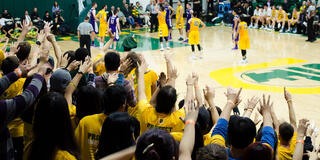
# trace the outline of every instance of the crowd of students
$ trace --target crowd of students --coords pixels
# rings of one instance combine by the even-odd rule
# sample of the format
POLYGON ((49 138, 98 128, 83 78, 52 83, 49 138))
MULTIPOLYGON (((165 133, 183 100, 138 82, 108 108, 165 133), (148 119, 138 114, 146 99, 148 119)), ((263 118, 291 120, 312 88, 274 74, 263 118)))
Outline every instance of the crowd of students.
POLYGON ((297 2, 294 7, 290 6, 287 0, 285 0, 283 4, 279 5, 274 4, 271 0, 269 0, 262 6, 257 4, 254 10, 251 2, 245 1, 241 3, 240 1, 233 6, 234 14, 241 15, 247 17, 247 23, 250 24, 249 28, 261 29, 271 31, 278 31, 282 32, 304 34, 309 36, 307 41, 314 42, 317 36, 315 33, 318 29, 319 31, 320 24, 319 22, 313 23, 315 22, 315 18, 318 14, 317 11, 319 6, 316 7, 315 1, 303 1, 299 7, 297 2), (290 8, 293 8, 291 13, 290 8))

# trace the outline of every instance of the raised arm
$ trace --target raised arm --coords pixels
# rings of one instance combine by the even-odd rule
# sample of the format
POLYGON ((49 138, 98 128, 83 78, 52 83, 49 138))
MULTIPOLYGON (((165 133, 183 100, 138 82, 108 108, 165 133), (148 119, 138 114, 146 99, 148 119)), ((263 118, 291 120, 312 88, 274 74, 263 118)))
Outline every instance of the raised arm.
POLYGON ((141 100, 146 100, 147 98, 145 92, 145 87, 144 74, 147 68, 147 66, 144 60, 143 62, 142 60, 141 65, 138 63, 137 62, 138 70, 137 75, 138 83, 137 90, 138 103, 141 100))
POLYGON ((279 129, 280 123, 275 113, 274 108, 272 105, 271 110, 271 114, 274 127, 275 131, 278 133, 279 133, 279 129))
POLYGON ((133 147, 130 147, 126 149, 120 151, 109 155, 101 159, 102 160, 129 160, 134 156, 136 148, 136 146, 131 146, 133 147))
POLYGON ((230 88, 228 88, 226 93, 225 94, 227 98, 227 102, 220 116, 221 119, 225 119, 225 120, 229 121, 231 112, 241 101, 239 97, 242 90, 242 89, 241 87, 237 93, 234 89, 230 88))
POLYGON ((79 68, 78 72, 74 77, 67 87, 65 93, 65 95, 64 95, 68 103, 68 105, 72 105, 72 95, 73 93, 76 89, 83 75, 87 73, 89 68, 90 67, 92 62, 91 61, 89 57, 86 57, 85 62, 82 63, 79 68))
POLYGON ((271 114, 271 108, 273 105, 274 104, 270 102, 270 95, 269 95, 267 100, 265 99, 265 95, 263 95, 263 99, 262 103, 260 100, 260 112, 263 117, 263 125, 264 127, 268 126, 273 128, 273 126, 271 114))
POLYGON ((250 118, 252 113, 254 110, 256 106, 259 101, 259 98, 254 96, 250 99, 248 99, 246 106, 245 104, 246 109, 245 107, 245 113, 244 111, 243 117, 245 117, 250 118))
POLYGON ((189 100, 191 101, 186 102, 185 109, 186 114, 185 121, 185 126, 183 136, 181 142, 179 146, 179 159, 184 160, 191 160, 191 157, 194 146, 195 140, 195 126, 197 119, 199 111, 199 102, 197 106, 196 105, 193 100, 189 100))
POLYGON ((201 94, 201 92, 199 88, 198 82, 199 78, 199 75, 197 73, 193 72, 192 74, 193 80, 194 78, 194 83, 195 97, 199 104, 202 105, 204 104, 201 94))
POLYGON ((32 27, 32 24, 31 23, 27 24, 27 23, 24 19, 22 27, 22 31, 17 41, 17 43, 23 42, 25 38, 26 35, 32 27))
POLYGON ((209 87, 208 84, 204 90, 203 88, 203 93, 205 98, 209 105, 209 108, 210 110, 213 123, 214 124, 216 124, 219 118, 219 115, 217 110, 215 106, 214 100, 215 96, 215 91, 213 87, 209 87))
POLYGON ((297 131, 298 133, 297 137, 296 142, 293 143, 296 143, 295 150, 293 156, 293 160, 302 160, 304 147, 304 137, 309 124, 308 125, 308 120, 304 119, 302 119, 299 121, 299 125, 297 131))
POLYGON ((296 119, 295 111, 294 110, 292 101, 292 97, 290 93, 286 90, 286 87, 284 87, 284 96, 288 105, 289 115, 290 123, 293 127, 295 131, 297 130, 296 119))

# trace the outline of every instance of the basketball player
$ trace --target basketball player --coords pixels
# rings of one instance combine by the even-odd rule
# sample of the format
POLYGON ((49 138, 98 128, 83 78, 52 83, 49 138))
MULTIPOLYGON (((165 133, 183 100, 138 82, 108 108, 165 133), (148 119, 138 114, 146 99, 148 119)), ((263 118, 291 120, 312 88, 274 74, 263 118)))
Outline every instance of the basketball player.
POLYGON ((237 32, 240 35, 239 40, 239 48, 241 51, 242 57, 242 61, 241 59, 240 63, 243 64, 247 63, 246 50, 250 48, 250 42, 248 34, 248 28, 247 24, 244 20, 244 17, 242 16, 240 16, 240 21, 239 26, 237 32))
POLYGON ((118 16, 117 18, 118 10, 114 10, 114 14, 113 16, 109 18, 108 23, 109 29, 111 29, 111 33, 114 35, 113 44, 113 49, 116 50, 117 43, 119 40, 119 36, 121 33, 120 25, 119 20, 118 16))
POLYGON ((233 10, 232 13, 234 17, 233 21, 232 30, 232 40, 235 46, 235 47, 231 49, 233 50, 237 50, 238 48, 239 34, 236 34, 238 29, 239 21, 240 21, 239 18, 238 13, 237 15, 238 10, 233 10))
MULTIPOLYGON (((96 13, 97 3, 95 2, 92 3, 92 8, 90 10, 88 14, 88 17, 90 17, 89 22, 92 26, 93 28, 93 32, 94 30, 95 34, 98 34, 98 27, 97 22, 99 21, 96 16, 96 13)), ((94 46, 94 38, 92 38, 91 46, 94 46)))
POLYGON ((107 19, 107 15, 106 11, 107 9, 107 5, 104 5, 102 9, 100 10, 96 16, 99 20, 100 24, 99 25, 99 34, 98 34, 100 38, 100 49, 102 49, 103 48, 105 39, 106 33, 108 29, 107 19))
POLYGON ((169 33, 169 40, 173 39, 172 38, 171 34, 172 30, 172 17, 175 13, 175 11, 169 4, 167 0, 166 0, 164 4, 165 4, 166 17, 166 21, 169 33))
POLYGON ((280 28, 281 26, 280 32, 284 32, 285 23, 288 21, 288 17, 286 12, 282 9, 282 6, 279 7, 278 16, 277 22, 278 24, 278 28, 280 28))
POLYGON ((183 27, 183 11, 184 13, 181 0, 178 0, 177 6, 178 5, 177 9, 176 18, 176 27, 179 31, 180 35, 180 38, 177 40, 182 41, 183 41, 183 29, 182 31, 183 27))
POLYGON ((186 12, 187 17, 186 30, 186 40, 183 42, 188 43, 189 33, 190 28, 190 24, 188 23, 189 21, 192 17, 191 12, 190 14, 191 10, 192 12, 191 5, 190 3, 187 3, 187 7, 186 12))
POLYGON ((199 31, 201 31, 206 26, 198 17, 197 18, 198 14, 193 14, 193 11, 191 11, 191 15, 193 15, 193 19, 192 17, 188 22, 190 25, 189 42, 190 46, 191 44, 192 53, 192 57, 191 55, 190 60, 195 60, 196 58, 195 50, 194 46, 197 45, 199 53, 199 56, 201 60, 203 57, 203 55, 201 51, 201 47, 199 43, 200 39, 200 36, 199 31), (203 27, 199 28, 201 24, 201 26, 203 27))
POLYGON ((165 8, 164 6, 160 4, 158 8, 161 10, 158 10, 158 14, 159 30, 160 45, 161 45, 160 51, 163 51, 164 50, 163 39, 165 39, 166 43, 167 50, 168 49, 170 49, 168 39, 168 27, 166 23, 166 13, 165 8))
POLYGON ((251 23, 249 27, 250 28, 256 28, 257 30, 258 26, 258 24, 261 14, 261 10, 260 12, 259 6, 256 6, 256 9, 254 10, 254 14, 251 18, 251 23), (255 25, 253 27, 253 25, 255 21, 255 25))
POLYGON ((273 30, 274 32, 276 21, 278 16, 278 12, 274 4, 272 7, 272 14, 270 20, 270 22, 271 26, 269 26, 270 30, 273 30))
POLYGON ((291 32, 296 33, 296 26, 295 28, 297 21, 298 23, 299 17, 299 13, 296 8, 294 8, 292 13, 292 17, 289 21, 288 19, 288 28, 287 32, 291 32), (292 32, 291 27, 293 27, 293 31, 292 32))

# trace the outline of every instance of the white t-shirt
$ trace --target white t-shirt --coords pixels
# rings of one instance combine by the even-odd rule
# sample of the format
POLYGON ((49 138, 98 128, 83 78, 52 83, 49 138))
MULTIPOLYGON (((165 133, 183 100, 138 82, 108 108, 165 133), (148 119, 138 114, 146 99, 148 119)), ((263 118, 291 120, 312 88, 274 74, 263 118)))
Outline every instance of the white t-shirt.
POLYGON ((257 10, 256 8, 254 11, 254 16, 260 16, 261 15, 260 10, 260 9, 257 10))
POLYGON ((272 10, 269 6, 268 9, 266 11, 266 16, 271 17, 272 15, 272 10))

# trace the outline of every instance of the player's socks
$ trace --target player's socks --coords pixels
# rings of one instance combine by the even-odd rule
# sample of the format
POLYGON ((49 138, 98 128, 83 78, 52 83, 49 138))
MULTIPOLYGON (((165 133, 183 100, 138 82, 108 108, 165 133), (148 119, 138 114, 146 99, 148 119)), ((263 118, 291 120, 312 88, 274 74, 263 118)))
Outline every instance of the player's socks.
POLYGON ((104 45, 103 41, 102 43, 101 41, 99 46, 101 50, 102 49, 104 45))
POLYGON ((196 56, 195 52, 192 52, 192 54, 190 58, 188 59, 192 60, 196 60, 196 56))
POLYGON ((160 46, 161 46, 160 51, 163 51, 164 50, 163 43, 161 43, 160 46))
POLYGON ((169 42, 166 43, 166 48, 169 49, 170 49, 169 42))
POLYGON ((234 48, 231 49, 233 50, 238 50, 238 45, 237 43, 234 48))

